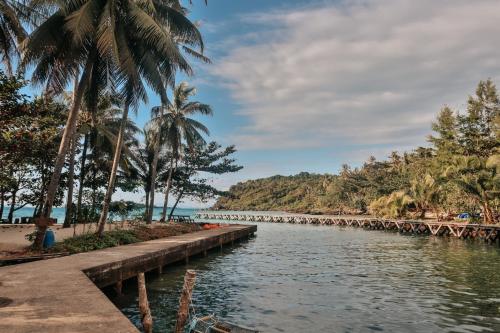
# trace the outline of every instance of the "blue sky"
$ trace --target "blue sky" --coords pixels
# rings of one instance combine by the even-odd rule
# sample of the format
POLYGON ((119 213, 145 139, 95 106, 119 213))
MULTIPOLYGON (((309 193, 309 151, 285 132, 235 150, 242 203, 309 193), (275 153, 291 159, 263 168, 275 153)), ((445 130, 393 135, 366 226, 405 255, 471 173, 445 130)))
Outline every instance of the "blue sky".
MULTIPOLYGON (((238 150, 237 160, 245 168, 238 173, 215 178, 213 182, 223 190, 239 181, 278 174, 287 175, 304 171, 320 173, 336 173, 344 162, 358 166, 371 155, 384 159, 393 150, 402 151, 426 144, 426 136, 430 134, 431 123, 442 106, 446 105, 463 110, 467 99, 481 79, 491 78, 498 84, 500 80, 500 49, 498 45, 500 0, 339 0, 335 1, 235 0, 210 0, 206 7, 203 0, 193 0, 190 18, 200 22, 207 55, 214 61, 210 65, 194 62, 195 76, 188 78, 179 75, 178 81, 187 80, 198 88, 197 100, 211 104, 216 114, 211 118, 200 118, 212 130, 211 138, 225 145, 235 144, 238 150)), ((140 108, 136 121, 141 126, 148 120, 150 107, 158 104, 158 98, 150 93, 150 103, 140 108)), ((141 192, 133 195, 118 193, 116 198, 141 199, 141 192)), ((197 202, 186 201, 183 206, 200 206, 197 202)))

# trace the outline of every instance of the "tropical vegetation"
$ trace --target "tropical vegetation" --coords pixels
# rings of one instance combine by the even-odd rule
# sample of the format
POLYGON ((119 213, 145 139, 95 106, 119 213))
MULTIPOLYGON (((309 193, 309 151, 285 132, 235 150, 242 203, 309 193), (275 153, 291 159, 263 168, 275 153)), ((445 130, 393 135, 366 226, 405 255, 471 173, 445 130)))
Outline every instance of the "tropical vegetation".
POLYGON ((378 161, 372 156, 360 167, 343 165, 339 173, 322 175, 303 173, 293 176, 277 176, 243 182, 231 187, 227 195, 219 199, 213 208, 233 210, 280 210, 305 213, 362 214, 372 213, 379 216, 396 218, 401 217, 423 218, 430 215, 440 218, 447 218, 466 211, 475 220, 482 219, 483 224, 499 223, 500 203, 500 103, 497 89, 490 79, 479 83, 474 95, 469 96, 465 111, 453 110, 449 107, 443 107, 432 126, 433 134, 428 137, 429 146, 402 153, 394 152, 385 160, 378 161))
POLYGON ((156 1, 98 0, 59 2, 24 2, 13 0, 0 0, 0 55, 4 64, 0 76, 0 221, 8 209, 6 223, 12 223, 15 211, 27 205, 35 207, 33 216, 38 228, 34 243, 35 249, 41 247, 53 206, 66 205, 66 216, 64 224, 98 222, 97 237, 103 237, 105 223, 116 215, 122 214, 131 205, 112 201, 113 194, 119 189, 125 192, 144 190, 146 198, 144 220, 151 224, 155 190, 165 193, 164 220, 170 192, 175 195, 176 203, 188 197, 207 200, 221 193, 210 184, 210 175, 236 171, 240 169, 229 156, 235 152, 234 146, 223 148, 216 143, 205 143, 210 131, 197 118, 214 113, 209 105, 189 99, 197 90, 185 82, 175 85, 177 74, 194 75, 190 61, 211 62, 204 54, 204 43, 197 25, 188 18, 188 11, 179 0, 156 1), (161 104, 152 110, 151 119, 141 131, 129 117, 129 113, 141 111, 141 104, 148 101, 148 92, 158 96, 161 104), (28 87, 39 94, 30 96, 24 93, 28 87))

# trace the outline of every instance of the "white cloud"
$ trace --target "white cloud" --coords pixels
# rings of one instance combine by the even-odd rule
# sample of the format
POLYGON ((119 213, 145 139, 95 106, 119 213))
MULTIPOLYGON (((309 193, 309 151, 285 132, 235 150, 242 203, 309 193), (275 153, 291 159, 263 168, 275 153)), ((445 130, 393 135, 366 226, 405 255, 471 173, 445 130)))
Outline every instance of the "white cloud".
POLYGON ((242 106, 241 113, 249 118, 249 125, 239 129, 232 140, 242 149, 319 147, 347 144, 380 144, 402 146, 422 143, 436 113, 443 104, 461 105, 480 79, 500 77, 500 50, 498 46, 500 1, 496 0, 418 0, 347 1, 341 4, 246 16, 245 21, 256 24, 254 43, 232 46, 227 56, 218 60, 211 70, 230 91, 234 100, 242 106))

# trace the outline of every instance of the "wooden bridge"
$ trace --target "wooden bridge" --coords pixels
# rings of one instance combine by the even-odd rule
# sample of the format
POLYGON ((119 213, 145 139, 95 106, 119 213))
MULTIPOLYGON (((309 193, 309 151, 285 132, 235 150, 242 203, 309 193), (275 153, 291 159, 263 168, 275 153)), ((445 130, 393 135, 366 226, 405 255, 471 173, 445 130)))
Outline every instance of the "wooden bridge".
POLYGON ((371 217, 351 216, 318 215, 295 214, 252 214, 208 212, 200 212, 194 216, 198 219, 207 219, 260 222, 303 224, 326 225, 331 225, 353 227, 375 230, 391 230, 403 233, 425 234, 437 236, 448 236, 465 239, 481 239, 489 243, 495 243, 500 244, 500 225, 490 225, 472 224, 465 222, 459 222, 455 221, 445 222, 418 220, 400 220, 384 219, 371 217))

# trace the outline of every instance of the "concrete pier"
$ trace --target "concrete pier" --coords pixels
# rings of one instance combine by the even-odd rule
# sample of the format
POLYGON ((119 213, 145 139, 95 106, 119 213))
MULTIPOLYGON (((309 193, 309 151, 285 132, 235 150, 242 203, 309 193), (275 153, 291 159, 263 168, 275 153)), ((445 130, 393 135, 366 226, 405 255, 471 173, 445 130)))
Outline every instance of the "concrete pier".
POLYGON ((257 226, 241 225, 230 225, 222 228, 207 230, 166 238, 47 260, 0 268, 0 332, 21 333, 60 333, 74 332, 85 333, 109 332, 138 333, 137 329, 111 302, 98 288, 111 285, 119 286, 123 280, 136 276, 140 272, 159 270, 164 266, 187 258, 196 254, 202 254, 206 251, 253 235, 257 231, 257 226))

